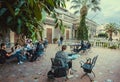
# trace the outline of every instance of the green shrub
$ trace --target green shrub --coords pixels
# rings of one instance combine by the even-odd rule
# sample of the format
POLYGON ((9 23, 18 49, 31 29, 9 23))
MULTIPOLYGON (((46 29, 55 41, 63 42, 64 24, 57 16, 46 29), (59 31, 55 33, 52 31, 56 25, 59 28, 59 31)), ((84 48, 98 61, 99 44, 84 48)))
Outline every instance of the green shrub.
POLYGON ((108 48, 112 49, 117 49, 117 46, 115 45, 113 45, 108 48))
POLYGON ((107 47, 109 45, 106 43, 104 43, 103 47, 107 47))
POLYGON ((53 38, 53 43, 56 43, 58 39, 59 38, 53 38))
POLYGON ((99 32, 98 37, 104 38, 108 38, 108 34, 106 33, 100 33, 99 32))

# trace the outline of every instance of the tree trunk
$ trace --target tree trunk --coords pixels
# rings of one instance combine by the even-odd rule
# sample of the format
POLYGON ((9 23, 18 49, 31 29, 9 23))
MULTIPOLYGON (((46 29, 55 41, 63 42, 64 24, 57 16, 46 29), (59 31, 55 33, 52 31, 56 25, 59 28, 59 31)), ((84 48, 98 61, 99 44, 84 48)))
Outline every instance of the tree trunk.
POLYGON ((87 16, 88 11, 87 6, 83 6, 80 10, 80 15, 81 17, 86 16, 87 16))
POLYGON ((112 32, 110 32, 109 35, 109 41, 110 41, 114 40, 112 38, 112 32))

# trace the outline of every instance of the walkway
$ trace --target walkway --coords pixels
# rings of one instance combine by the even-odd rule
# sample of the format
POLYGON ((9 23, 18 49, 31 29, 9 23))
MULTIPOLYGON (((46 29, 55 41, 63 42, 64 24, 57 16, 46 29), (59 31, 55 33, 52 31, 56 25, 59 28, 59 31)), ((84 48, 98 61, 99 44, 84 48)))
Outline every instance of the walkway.
MULTIPOLYGON (((81 75, 85 74, 84 73, 82 69, 81 70, 79 62, 80 60, 84 60, 88 57, 92 57, 91 58, 97 55, 99 55, 98 59, 96 63, 96 65, 93 71, 95 72, 96 76, 95 78, 92 77, 92 74, 91 76, 94 80, 94 82, 120 82, 120 63, 119 65, 120 57, 120 50, 114 50, 102 48, 93 48, 91 50, 88 54, 80 55, 81 56, 77 59, 73 61, 73 68, 78 71, 74 73, 74 77, 69 79, 67 82, 90 82, 88 77, 87 76, 82 79, 80 79, 81 75)), ((0 68, 0 82, 49 82, 46 75, 48 74, 46 73, 50 70, 51 64, 50 58, 53 57, 58 49, 56 47, 58 46, 54 44, 50 44, 47 50, 46 51, 46 55, 45 55, 37 61, 32 63, 30 62, 25 62, 25 63, 21 65, 17 65, 17 63, 13 62, 12 62, 9 64, 5 65, 1 67, 0 68)), ((54 82, 64 82, 64 78, 57 78, 54 82)), ((67 51, 71 51, 69 49, 69 47, 67 51)), ((52 82, 54 81, 50 81, 52 82)))

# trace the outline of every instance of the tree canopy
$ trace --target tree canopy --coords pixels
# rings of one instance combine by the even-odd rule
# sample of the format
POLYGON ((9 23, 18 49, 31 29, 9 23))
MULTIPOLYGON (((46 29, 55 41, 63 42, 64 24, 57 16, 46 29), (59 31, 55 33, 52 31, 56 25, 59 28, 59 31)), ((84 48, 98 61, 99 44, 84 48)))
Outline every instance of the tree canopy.
POLYGON ((37 37, 38 32, 41 35, 44 28, 43 29, 43 24, 46 18, 46 13, 49 14, 52 12, 55 12, 54 9, 59 7, 63 7, 67 6, 65 4, 65 0, 1 0, 0 3, 1 4, 0 9, 0 30, 1 32, 5 32, 9 30, 11 30, 17 34, 19 35, 20 34, 24 35, 33 39, 34 41, 37 37))
POLYGON ((105 25, 105 30, 107 34, 108 32, 109 36, 109 40, 112 41, 112 37, 113 33, 117 33, 118 30, 119 32, 119 30, 116 23, 109 23, 105 25))

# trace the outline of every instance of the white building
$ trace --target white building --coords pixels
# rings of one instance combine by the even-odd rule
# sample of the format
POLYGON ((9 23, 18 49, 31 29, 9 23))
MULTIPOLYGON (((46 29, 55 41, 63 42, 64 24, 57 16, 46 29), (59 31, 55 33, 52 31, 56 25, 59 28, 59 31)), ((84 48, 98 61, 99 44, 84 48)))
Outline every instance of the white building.
MULTIPOLYGON (((95 35, 96 37, 96 32, 98 25, 97 23, 89 19, 86 19, 86 24, 88 28, 88 34, 89 38, 94 38, 95 35)), ((77 29, 79 25, 79 21, 80 23, 79 19, 80 21, 79 17, 76 17, 74 21, 74 30, 73 28, 74 36, 73 34, 74 38, 76 38, 77 30, 77 29)))
MULTIPOLYGON (((61 35, 62 36, 64 37, 64 40, 73 39, 77 38, 76 37, 76 34, 77 28, 79 24, 79 17, 77 17, 73 14, 72 14, 65 9, 61 8, 57 9, 56 8, 56 12, 58 13, 58 18, 63 20, 63 23, 66 28, 65 27, 65 32, 63 35, 58 27, 57 29, 53 28, 55 27, 55 23, 53 18, 49 16, 46 17, 46 20, 43 26, 44 27, 43 38, 47 38, 49 42, 49 43, 53 43, 53 39, 55 38, 59 39, 61 35)), ((96 28, 98 24, 91 20, 87 19, 86 23, 87 23, 88 28, 89 26, 89 35, 91 35, 91 37, 95 37, 93 36, 96 35, 96 28)), ((10 42, 14 43, 16 40, 16 36, 10 36, 10 42)), ((13 35, 13 33, 9 33, 12 35, 13 35)))

